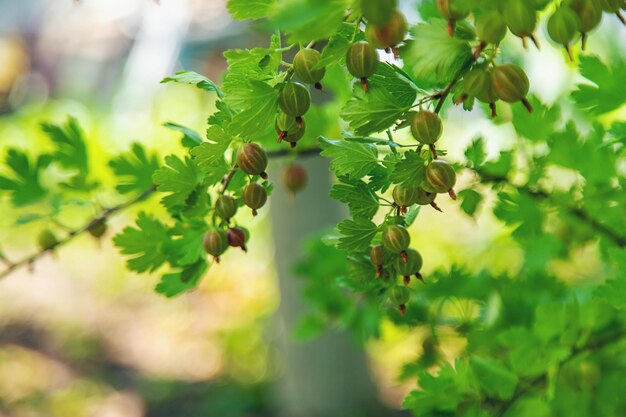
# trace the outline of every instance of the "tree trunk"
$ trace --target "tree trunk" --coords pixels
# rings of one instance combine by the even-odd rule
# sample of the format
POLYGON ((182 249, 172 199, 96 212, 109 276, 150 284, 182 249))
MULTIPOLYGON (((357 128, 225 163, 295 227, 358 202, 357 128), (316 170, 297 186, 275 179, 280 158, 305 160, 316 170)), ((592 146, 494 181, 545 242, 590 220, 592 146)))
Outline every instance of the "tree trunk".
POLYGON ((305 190, 294 199, 280 182, 281 168, 271 173, 275 186, 271 201, 271 214, 275 243, 276 261, 281 299, 277 317, 278 343, 284 363, 284 374, 277 386, 277 404, 281 415, 293 417, 341 417, 374 415, 381 411, 376 391, 369 374, 364 353, 348 335, 336 332, 328 332, 312 342, 302 343, 293 340, 292 329, 308 306, 302 296, 304 281, 293 273, 293 265, 302 255, 303 246, 308 236, 334 225, 348 215, 342 207, 329 197, 330 177, 328 162, 319 155, 299 161, 309 173, 309 182, 305 190))

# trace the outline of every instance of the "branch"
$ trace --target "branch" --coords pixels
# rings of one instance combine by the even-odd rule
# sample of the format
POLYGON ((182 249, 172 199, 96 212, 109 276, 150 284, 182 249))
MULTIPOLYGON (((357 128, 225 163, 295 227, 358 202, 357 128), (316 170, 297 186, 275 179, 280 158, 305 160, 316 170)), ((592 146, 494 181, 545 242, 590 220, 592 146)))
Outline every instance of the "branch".
MULTIPOLYGON (((611 228, 605 225, 595 218, 581 207, 565 206, 561 206, 565 211, 572 216, 607 238, 617 246, 622 248, 626 248, 626 236, 622 235, 611 228)), ((526 194, 537 201, 543 201, 550 200, 550 194, 544 190, 534 189, 525 185, 517 185, 511 182, 508 178, 499 176, 492 176, 479 171, 474 171, 480 176, 482 180, 493 183, 501 183, 506 184, 526 194)))
MULTIPOLYGON (((81 227, 69 231, 65 237, 59 240, 49 248, 40 250, 15 262, 8 260, 5 256, 0 254, 0 260, 7 265, 6 269, 0 272, 0 279, 3 279, 19 268, 31 265, 33 264, 47 253, 67 244, 80 235, 87 231, 99 221, 106 220, 115 214, 127 208, 144 201, 151 196, 157 191, 155 185, 127 201, 115 206, 105 209, 97 216, 81 227)), ((299 157, 303 157, 319 155, 320 149, 316 147, 295 151, 288 149, 284 149, 268 152, 268 158, 273 159, 295 154, 299 157)), ((236 164, 222 181, 223 190, 226 189, 236 169, 236 164)))
MULTIPOLYGON (((622 341, 626 336, 626 335, 623 329, 598 340, 589 343, 581 347, 573 349, 569 356, 559 363, 559 368, 560 368, 583 354, 601 350, 615 343, 622 341)), ((509 400, 503 402, 497 414, 497 417, 503 417, 505 414, 517 400, 534 388, 545 383, 548 379, 547 374, 542 374, 527 382, 524 386, 520 386, 509 400)), ((485 401, 497 404, 500 400, 493 398, 486 398, 485 401)))

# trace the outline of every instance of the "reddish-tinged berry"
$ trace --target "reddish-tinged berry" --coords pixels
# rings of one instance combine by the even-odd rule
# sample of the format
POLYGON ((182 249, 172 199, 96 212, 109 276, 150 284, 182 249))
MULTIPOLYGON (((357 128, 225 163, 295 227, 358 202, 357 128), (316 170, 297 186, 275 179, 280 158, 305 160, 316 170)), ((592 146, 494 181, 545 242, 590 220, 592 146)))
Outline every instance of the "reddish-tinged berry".
POLYGON ((370 258, 372 263, 376 268, 376 277, 381 278, 383 266, 385 262, 384 259, 384 254, 382 245, 376 245, 371 248, 370 253, 370 258))
POLYGON ((510 103, 521 101, 530 113, 534 110, 526 99, 529 89, 529 81, 527 76, 521 68, 512 64, 504 64, 496 67, 493 71, 491 81, 496 96, 501 100, 510 103))
POLYGON ((291 193, 295 194, 304 189, 308 181, 308 176, 306 171, 301 165, 293 163, 284 168, 282 179, 285 186, 291 193))
POLYGON ((404 284, 407 285, 410 283, 410 276, 415 275, 418 279, 423 280, 419 273, 423 265, 423 260, 419 252, 411 248, 406 250, 406 263, 402 258, 398 257, 394 259, 394 267, 397 273, 404 277, 404 284))
POLYGON ((361 10, 363 15, 367 20, 370 23, 381 26, 385 24, 390 20, 397 5, 397 0, 361 0, 361 10))
POLYGON ((305 120, 301 118, 300 124, 292 117, 282 112, 280 112, 276 119, 275 128, 278 135, 278 142, 284 140, 290 143, 292 147, 296 147, 296 142, 300 140, 304 135, 306 128, 305 120))
POLYGON ((100 238, 106 233, 107 229, 106 219, 104 218, 100 218, 95 220, 88 226, 87 230, 89 234, 95 238, 100 238))
POLYGON ((372 35, 376 42, 384 48, 393 48, 403 41, 407 32, 407 22, 403 14, 396 9, 392 13, 391 17, 385 24, 380 26, 374 24, 372 30, 372 35))
POLYGON ((422 185, 425 191, 432 193, 449 193, 455 199, 453 188, 456 182, 456 174, 451 165, 444 161, 438 159, 433 161, 426 167, 424 183, 422 185))
POLYGON ((443 127, 442 122, 438 114, 428 111, 419 111, 415 113, 411 122, 411 133, 416 140, 422 144, 431 145, 437 142, 441 136, 443 127))
POLYGON ((394 254, 400 254, 404 257, 407 256, 405 252, 410 243, 410 235, 405 227, 398 225, 391 225, 384 228, 382 235, 382 246, 388 251, 394 254))
POLYGON ((234 247, 239 247, 245 252, 247 252, 246 243, 248 239, 248 235, 244 229, 237 227, 233 227, 228 229, 226 233, 229 246, 234 247))
POLYGON ((302 125, 301 116, 307 112, 311 103, 311 97, 308 89, 303 84, 296 82, 285 82, 283 85, 278 96, 278 102, 279 106, 284 113, 295 118, 299 126, 302 125))
POLYGON ((258 209, 264 206, 267 200, 267 192, 264 187, 256 183, 251 183, 244 188, 242 194, 242 198, 246 206, 252 209, 252 214, 256 216, 258 209))
POLYGON ((391 288, 389 294, 389 298, 390 302, 398 306, 402 315, 404 316, 406 311, 406 305, 410 299, 410 293, 409 289, 404 286, 400 285, 396 285, 391 288))
POLYGON ((237 154, 236 159, 237 164, 242 171, 250 175, 259 175, 266 180, 267 174, 265 173, 268 163, 267 153, 258 145, 253 143, 247 143, 240 148, 237 154))
POLYGON ((207 232, 204 237, 203 242, 203 246, 206 252, 214 257, 214 259, 218 264, 221 256, 226 250, 228 247, 228 240, 227 236, 225 232, 221 230, 214 229, 207 232))
POLYGON ((221 195, 217 200, 215 204, 215 211, 218 216, 222 219, 228 223, 230 219, 234 216, 237 210, 237 206, 236 201, 232 196, 226 195, 221 195))
POLYGON ((361 41, 353 44, 349 49, 346 56, 346 66, 351 75, 360 79, 364 90, 368 92, 368 85, 367 78, 373 75, 379 61, 377 51, 367 42, 361 41))
POLYGON ((295 56, 293 62, 293 68, 296 75, 300 80, 306 83, 314 84, 316 88, 321 89, 320 81, 321 81, 325 74, 325 67, 317 68, 316 66, 320 61, 321 55, 317 50, 310 48, 302 48, 295 56))

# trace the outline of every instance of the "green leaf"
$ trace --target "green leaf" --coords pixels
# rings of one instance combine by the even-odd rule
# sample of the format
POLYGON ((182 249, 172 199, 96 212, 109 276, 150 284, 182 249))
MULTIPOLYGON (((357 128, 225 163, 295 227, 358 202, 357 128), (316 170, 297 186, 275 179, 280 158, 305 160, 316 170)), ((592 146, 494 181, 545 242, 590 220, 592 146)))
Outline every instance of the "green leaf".
POLYGON ((517 227, 514 236, 528 238, 534 235, 541 233, 543 220, 543 216, 535 200, 531 197, 524 193, 512 193, 500 192, 498 195, 498 203, 494 209, 494 213, 497 217, 508 225, 517 227))
POLYGON ((178 223, 171 230, 172 239, 168 243, 167 250, 171 264, 184 266, 196 263, 198 260, 207 258, 202 244, 203 239, 208 227, 204 221, 200 220, 195 220, 184 224, 178 223))
POLYGON ((418 24, 412 31, 414 40, 410 42, 406 52, 403 57, 419 81, 420 86, 448 84, 458 76, 460 72, 468 68, 472 60, 472 51, 468 41, 448 36, 445 21, 437 19, 431 19, 426 23, 418 24))
POLYGON ((225 160, 224 155, 232 140, 231 136, 226 133, 221 127, 215 126, 211 126, 207 131, 207 137, 210 142, 204 142, 200 145, 192 149, 191 153, 198 168, 205 176, 205 182, 212 184, 218 182, 230 169, 225 160))
POLYGON ((202 177, 192 159, 187 157, 183 160, 173 155, 165 157, 166 166, 162 167, 153 173, 153 181, 157 186, 157 190, 161 192, 170 192, 170 194, 162 198, 161 203, 170 210, 179 210, 185 207, 188 198, 191 194, 201 182, 202 177))
POLYGON ((376 147, 372 145, 346 141, 344 140, 332 140, 321 137, 319 141, 322 150, 321 155, 332 159, 331 168, 337 176, 347 175, 353 178, 358 179, 366 175, 378 166, 378 153, 376 147))
POLYGON ((328 42, 321 52, 321 58, 314 68, 314 69, 323 68, 345 59, 346 55, 351 43, 355 30, 355 25, 351 23, 347 23, 343 22, 337 31, 334 35, 330 37, 328 42))
POLYGON ((290 42, 301 42, 303 43, 315 40, 327 39, 337 31, 341 24, 348 4, 347 0, 327 0, 323 1, 315 0, 282 0, 273 7, 270 16, 270 20, 276 27, 280 27, 281 31, 288 33, 290 42))
POLYGON ((342 237, 339 240, 337 247, 338 249, 350 252, 359 252, 368 249, 372 240, 378 231, 377 225, 368 219, 358 218, 353 220, 345 220, 338 224, 338 230, 342 237))
POLYGON ((230 126, 232 134, 241 136, 243 138, 258 139, 259 134, 263 132, 273 131, 274 127, 274 122, 278 108, 277 100, 278 96, 278 91, 263 81, 249 80, 246 84, 247 90, 240 89, 238 93, 241 103, 240 107, 241 111, 234 116, 230 126))
POLYGON ((203 143, 203 139, 200 134, 193 130, 187 127, 171 122, 166 122, 163 126, 169 129, 177 131, 183 134, 182 145, 188 148, 192 148, 203 143))
POLYGON ((379 206, 378 200, 375 193, 372 192, 364 182, 360 180, 349 183, 339 183, 334 185, 329 193, 331 197, 348 205, 349 207, 351 216, 355 218, 360 217, 370 219, 377 213, 379 206))
POLYGON ((465 151, 465 155, 468 162, 468 166, 474 168, 478 168, 482 166, 485 161, 487 156, 485 149, 484 140, 482 137, 478 137, 472 141, 472 142, 465 151))
POLYGON ((114 237, 113 241, 116 246, 121 249, 121 253, 127 255, 133 255, 135 256, 127 261, 127 265, 130 270, 141 272, 151 272, 155 270, 167 260, 167 255, 162 250, 169 240, 167 228, 159 221, 143 212, 140 212, 136 221, 137 227, 126 226, 122 231, 114 237))
POLYGON ((514 394, 518 381, 518 377, 497 361, 489 358, 482 358, 477 356, 473 356, 469 359, 472 370, 481 389, 489 395, 495 396, 504 400, 510 399, 514 394))
POLYGON ((464 212, 470 216, 474 216, 475 213, 483 199, 482 195, 476 191, 472 189, 468 188, 459 192, 457 195, 461 200, 461 208, 464 212))
POLYGON ((622 106, 626 101, 626 62, 613 62, 610 67, 605 64, 596 56, 581 56, 580 61, 580 71, 581 75, 593 83, 592 85, 584 84, 579 84, 578 89, 572 93, 572 97, 581 110, 589 112, 593 115, 598 115, 610 112, 622 106))
POLYGON ((268 12, 275 2, 275 0, 228 0, 227 5, 227 9, 234 19, 240 20, 249 19, 259 19, 265 17, 268 13, 268 12))
POLYGON ((529 113, 523 106, 512 106, 513 116, 513 124, 517 132, 521 135, 534 142, 545 141, 549 138, 550 134, 555 130, 561 118, 560 108, 556 105, 549 108, 542 103, 534 96, 529 96, 528 99, 533 108, 533 112, 529 113))
POLYGON ((62 167, 76 172, 69 183, 63 183, 62 185, 69 188, 84 191, 89 191, 96 187, 96 183, 92 183, 87 180, 90 173, 87 149, 84 134, 75 118, 69 118, 65 125, 57 125, 49 123, 42 123, 42 129, 48 136, 56 148, 52 155, 55 162, 59 163, 62 167))
POLYGON ((400 184, 406 187, 417 187, 423 182, 425 169, 424 160, 416 151, 408 151, 404 153, 404 158, 399 161, 395 166, 392 172, 390 179, 394 184, 400 184))
POLYGON ((127 194, 133 192, 144 192, 153 186, 152 177, 154 173, 159 167, 159 162, 156 154, 148 155, 142 145, 134 143, 131 148, 130 152, 120 155, 109 161, 109 165, 118 179, 118 183, 115 190, 122 194, 127 194))
POLYGON ((343 108, 341 112, 341 117, 350 124, 351 129, 358 135, 367 135, 388 129, 410 109, 414 102, 417 95, 415 86, 406 74, 396 67, 385 63, 378 64, 377 72, 369 80, 370 87, 368 93, 362 93, 357 97, 350 99, 343 108))
POLYGON ((173 82, 193 85, 205 91, 210 92, 215 92, 219 98, 224 98, 224 93, 214 82, 207 78, 193 71, 179 71, 181 72, 176 72, 173 76, 164 78, 160 83, 168 83, 173 82))
POLYGON ((207 270, 208 266, 206 260, 202 259, 186 267, 179 271, 162 275, 161 280, 154 289, 167 297, 173 297, 191 289, 197 287, 199 281, 207 270))
POLYGON ((9 149, 6 156, 5 163, 10 170, 6 175, 0 176, 0 190, 5 190, 10 191, 13 204, 18 207, 38 202, 47 195, 48 190, 41 185, 40 174, 50 164, 51 160, 50 155, 40 155, 35 162, 30 161, 28 155, 16 149, 9 149))

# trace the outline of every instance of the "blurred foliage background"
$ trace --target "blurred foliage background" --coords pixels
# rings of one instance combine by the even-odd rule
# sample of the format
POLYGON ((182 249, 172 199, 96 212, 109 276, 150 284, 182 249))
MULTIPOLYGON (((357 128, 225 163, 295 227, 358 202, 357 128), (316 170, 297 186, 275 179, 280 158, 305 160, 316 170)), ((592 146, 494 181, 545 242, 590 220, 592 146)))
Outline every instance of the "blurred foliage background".
MULTIPOLYGON (((169 300, 153 292, 154 280, 129 273, 120 254, 111 246, 110 237, 131 221, 138 208, 114 217, 105 238, 99 241, 86 235, 78 238, 56 254, 48 255, 29 270, 18 270, 0 283, 0 416, 108 417, 161 416, 250 416, 273 415, 274 383, 284 371, 283 357, 275 345, 274 317, 279 301, 272 231, 266 213, 255 222, 248 255, 228 253, 197 290, 169 300)), ((180 150, 179 133, 162 126, 170 120, 203 132, 215 97, 181 85, 159 84, 160 80, 179 68, 193 69, 217 81, 225 67, 222 51, 266 44, 267 35, 229 19, 224 0, 161 0, 160 4, 146 0, 0 0, 0 150, 12 146, 32 151, 50 146, 40 126, 42 122, 64 123, 69 115, 78 119, 85 131, 97 177, 112 188, 114 181, 105 165, 110 156, 138 141, 161 156, 180 150)), ((521 267, 524 255, 511 236, 511 228, 495 220, 489 209, 482 209, 476 219, 465 216, 453 202, 443 201, 444 218, 432 210, 420 215, 420 230, 411 237, 428 262, 425 274, 455 263, 476 271, 515 274, 521 267)), ((46 225, 60 230, 76 227, 103 208, 119 202, 116 196, 98 190, 88 199, 62 200, 53 194, 44 204, 17 210, 1 199, 0 237, 3 254, 12 259, 35 250, 34 236, 46 225)), ((428 348, 429 333, 384 322, 378 339, 365 344, 369 367, 381 402, 395 410, 414 382, 398 378, 403 363, 414 361, 428 348)), ((450 159, 460 159, 467 144, 480 132, 500 140, 487 142, 489 156, 514 146, 516 135, 508 124, 494 125, 479 114, 453 108, 447 117, 443 146, 452 151, 450 159)), ((555 48, 527 51, 525 58, 533 93, 549 105, 563 94, 577 75, 555 48)), ((554 274, 566 281, 591 284, 602 268, 596 247, 592 245, 551 266, 554 274)), ((617 23, 606 25, 590 39, 589 48, 606 57, 626 51, 626 38, 615 37, 617 23)), ((441 351, 450 361, 463 346, 454 333, 440 335, 441 351)), ((439 307, 458 317, 472 317, 477 307, 453 301, 439 307)), ((293 331, 294 337, 306 340, 325 327, 313 318, 293 331)), ((419 19, 415 2, 402 2, 403 10, 411 20, 419 19)), ((159 214, 163 209, 154 198, 141 207, 159 214)), ((302 261, 297 269, 304 275, 321 266, 302 261)), ((625 117, 624 110, 605 116, 612 120, 625 117)), ((567 173, 555 173, 555 178, 568 182, 567 173)), ((60 174, 52 169, 45 173, 51 180, 60 174)), ((521 47, 511 40, 508 51, 521 47)))

